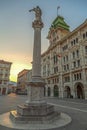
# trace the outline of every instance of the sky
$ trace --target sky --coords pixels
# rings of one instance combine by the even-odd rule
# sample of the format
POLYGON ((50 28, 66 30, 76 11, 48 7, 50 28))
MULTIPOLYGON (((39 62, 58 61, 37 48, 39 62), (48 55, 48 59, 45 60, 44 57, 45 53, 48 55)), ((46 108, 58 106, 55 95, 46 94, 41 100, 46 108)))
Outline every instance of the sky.
POLYGON ((34 31, 32 27, 32 22, 33 22, 35 17, 33 12, 29 14, 29 10, 37 6, 37 5, 41 8, 42 12, 42 20, 44 24, 44 28, 42 30, 41 35, 41 53, 42 53, 48 48, 49 44, 49 42, 46 37, 47 37, 49 29, 52 23, 57 16, 57 7, 60 6, 60 8, 58 12, 58 14, 64 17, 66 22, 70 27, 71 32, 73 30, 81 24, 87 19, 87 0, 0 0, 0 60, 3 60, 7 61, 12 62, 12 64, 10 74, 10 80, 13 81, 17 81, 17 74, 24 69, 31 69, 32 67, 32 63, 31 65, 32 59, 33 51, 34 31))

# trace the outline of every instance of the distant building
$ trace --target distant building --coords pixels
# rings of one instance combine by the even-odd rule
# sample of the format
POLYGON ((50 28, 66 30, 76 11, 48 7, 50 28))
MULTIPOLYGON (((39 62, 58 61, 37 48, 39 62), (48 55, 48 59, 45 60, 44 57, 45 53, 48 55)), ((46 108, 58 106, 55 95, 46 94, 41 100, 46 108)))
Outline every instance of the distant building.
POLYGON ((23 92, 27 92, 27 87, 26 83, 31 79, 32 71, 27 69, 26 69, 22 70, 22 71, 18 73, 17 82, 17 89, 20 93, 20 91, 23 92))
POLYGON ((13 63, 2 60, 0 60, 0 95, 4 95, 8 93, 8 86, 10 74, 11 64, 13 63))
POLYGON ((50 44, 48 48, 42 55, 42 59, 41 64, 42 68, 41 70, 42 76, 45 80, 46 84, 45 89, 45 95, 48 96, 54 96, 64 98, 62 97, 71 98, 83 98, 87 99, 87 20, 83 21, 85 22, 83 23, 74 30, 71 32, 70 33, 69 27, 66 22, 65 22, 63 17, 59 16, 57 16, 55 20, 53 22, 49 30, 47 38, 48 38, 50 44))
POLYGON ((8 86, 8 93, 14 92, 12 93, 16 92, 17 87, 17 83, 12 81, 9 81, 8 86))

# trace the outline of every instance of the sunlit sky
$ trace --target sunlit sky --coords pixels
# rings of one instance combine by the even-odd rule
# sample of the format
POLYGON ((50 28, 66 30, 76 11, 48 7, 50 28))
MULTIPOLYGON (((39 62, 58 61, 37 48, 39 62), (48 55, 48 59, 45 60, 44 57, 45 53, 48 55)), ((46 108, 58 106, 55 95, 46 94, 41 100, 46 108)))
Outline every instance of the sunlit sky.
POLYGON ((43 16, 42 14, 42 19, 44 24, 44 28, 42 30, 42 53, 46 50, 49 44, 49 42, 46 38, 51 24, 56 17, 57 15, 57 7, 60 6, 59 12, 58 13, 64 17, 68 25, 70 25, 70 27, 71 31, 77 27, 82 23, 84 22, 87 17, 87 0, 0 0, 0 59, 3 60, 9 61, 13 63, 11 68, 11 72, 10 80, 13 81, 17 81, 17 75, 21 70, 26 69, 30 69, 32 68, 31 61, 32 61, 33 41, 34 34, 33 33, 32 22, 34 19, 34 13, 29 13, 28 10, 29 10, 38 5, 39 5, 42 10, 43 16))

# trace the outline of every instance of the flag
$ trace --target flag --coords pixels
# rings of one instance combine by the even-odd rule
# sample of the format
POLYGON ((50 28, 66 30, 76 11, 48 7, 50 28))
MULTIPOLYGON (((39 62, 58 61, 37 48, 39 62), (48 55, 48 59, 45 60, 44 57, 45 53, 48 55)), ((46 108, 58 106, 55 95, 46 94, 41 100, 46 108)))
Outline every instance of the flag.
POLYGON ((62 57, 59 53, 58 56, 60 59, 62 57))

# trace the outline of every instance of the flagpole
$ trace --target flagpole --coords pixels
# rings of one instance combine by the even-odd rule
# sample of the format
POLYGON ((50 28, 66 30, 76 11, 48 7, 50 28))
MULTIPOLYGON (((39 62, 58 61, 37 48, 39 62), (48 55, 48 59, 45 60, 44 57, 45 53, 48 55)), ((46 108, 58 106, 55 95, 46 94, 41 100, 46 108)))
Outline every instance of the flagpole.
POLYGON ((58 15, 58 11, 60 8, 60 6, 58 6, 57 9, 57 17, 58 15))

